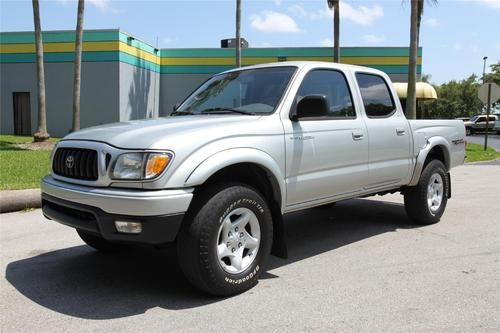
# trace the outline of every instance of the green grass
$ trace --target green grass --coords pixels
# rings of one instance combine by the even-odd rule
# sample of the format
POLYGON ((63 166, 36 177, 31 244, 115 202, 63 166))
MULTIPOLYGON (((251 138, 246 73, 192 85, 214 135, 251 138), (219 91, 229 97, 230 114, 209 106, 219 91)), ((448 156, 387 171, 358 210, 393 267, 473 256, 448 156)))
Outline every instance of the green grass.
MULTIPOLYGON (((33 137, 27 137, 4 135, 0 135, 0 190, 9 190, 35 188, 39 188, 41 178, 49 173, 50 167, 50 151, 44 150, 37 151, 24 149, 14 146, 15 143, 28 143, 33 141, 33 137)), ((57 139, 49 139, 53 142, 57 142, 57 139)))
POLYGON ((484 149, 484 145, 480 144, 467 143, 466 152, 466 162, 472 162, 492 160, 500 158, 500 153, 495 151, 492 147, 488 147, 486 151, 484 149))

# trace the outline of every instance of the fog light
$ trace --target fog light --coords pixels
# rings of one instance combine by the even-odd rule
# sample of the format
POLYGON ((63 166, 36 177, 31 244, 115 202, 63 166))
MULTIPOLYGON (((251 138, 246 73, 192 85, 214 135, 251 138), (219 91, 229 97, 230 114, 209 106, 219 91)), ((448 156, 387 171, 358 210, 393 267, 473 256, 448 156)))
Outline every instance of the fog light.
POLYGON ((139 222, 118 221, 115 221, 115 226, 118 232, 122 233, 137 234, 141 233, 142 231, 142 224, 139 222))

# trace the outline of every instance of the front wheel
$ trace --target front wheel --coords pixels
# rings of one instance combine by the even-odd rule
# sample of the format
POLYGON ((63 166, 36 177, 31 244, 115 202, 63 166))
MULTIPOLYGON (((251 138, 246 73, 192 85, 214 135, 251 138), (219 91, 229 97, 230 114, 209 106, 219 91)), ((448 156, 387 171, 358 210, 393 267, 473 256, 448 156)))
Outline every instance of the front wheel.
POLYGON ((188 213, 187 218, 182 227, 177 240, 177 248, 179 264, 187 279, 196 287, 210 294, 218 296, 228 296, 240 293, 251 288, 256 284, 264 263, 270 252, 273 230, 271 213, 265 201, 258 192, 244 185, 225 185, 216 190, 206 191, 200 195, 188 213))
POLYGON ((404 195, 404 201, 407 214, 413 221, 419 224, 426 225, 437 223, 444 212, 448 199, 447 195, 449 187, 448 180, 445 167, 441 161, 435 160, 431 160, 425 167, 416 186, 406 188, 404 195))
POLYGON ((473 134, 474 133, 472 128, 468 127, 466 127, 466 136, 469 136, 473 134))

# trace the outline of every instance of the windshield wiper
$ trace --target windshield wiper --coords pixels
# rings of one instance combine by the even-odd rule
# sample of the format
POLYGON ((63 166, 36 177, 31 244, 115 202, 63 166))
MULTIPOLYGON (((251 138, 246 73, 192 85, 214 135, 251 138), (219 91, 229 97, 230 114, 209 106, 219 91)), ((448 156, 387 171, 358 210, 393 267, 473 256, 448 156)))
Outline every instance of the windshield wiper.
POLYGON ((204 114, 208 114, 227 113, 234 113, 248 115, 256 115, 256 113, 254 112, 247 111, 238 109, 222 107, 217 107, 215 108, 210 108, 202 110, 200 113, 204 114))

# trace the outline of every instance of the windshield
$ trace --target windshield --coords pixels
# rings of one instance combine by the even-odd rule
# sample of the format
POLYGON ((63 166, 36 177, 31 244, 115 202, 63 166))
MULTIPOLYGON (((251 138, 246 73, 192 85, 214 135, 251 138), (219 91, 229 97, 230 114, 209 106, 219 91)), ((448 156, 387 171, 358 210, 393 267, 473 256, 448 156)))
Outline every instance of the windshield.
POLYGON ((470 119, 470 122, 474 122, 480 117, 477 115, 473 117, 470 119))
POLYGON ((181 105, 172 115, 213 114, 223 114, 227 113, 256 115, 261 114, 268 114, 274 112, 292 76, 297 67, 273 67, 271 68, 251 69, 232 72, 214 76, 202 85, 190 96, 181 105))

